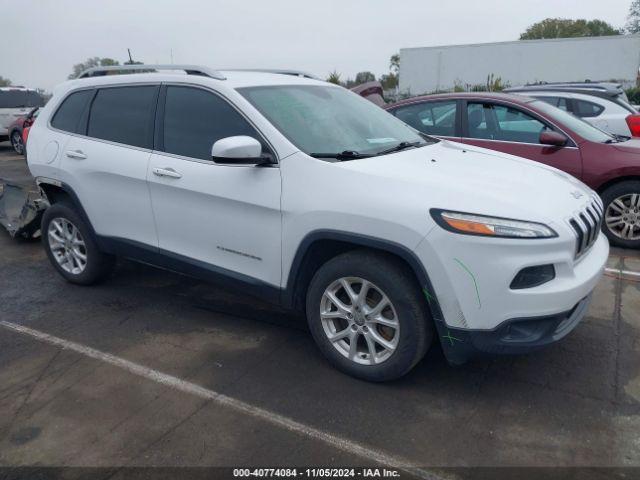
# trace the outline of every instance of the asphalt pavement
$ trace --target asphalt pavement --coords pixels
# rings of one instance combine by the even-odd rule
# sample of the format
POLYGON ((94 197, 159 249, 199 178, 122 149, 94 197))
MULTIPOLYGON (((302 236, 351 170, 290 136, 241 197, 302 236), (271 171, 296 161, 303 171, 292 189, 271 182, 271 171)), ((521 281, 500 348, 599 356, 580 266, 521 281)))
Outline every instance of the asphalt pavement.
MULTIPOLYGON (((51 268, 39 241, 16 240, 0 230, 0 467, 74 467, 65 474, 72 477, 82 467, 101 468, 105 478, 123 478, 131 467, 389 466, 419 478, 492 478, 464 467, 498 467, 505 476, 513 466, 537 479, 541 467, 590 468, 571 478, 612 478, 614 468, 640 467, 640 278, 619 272, 640 272, 640 256, 637 251, 612 250, 608 271, 598 285, 588 315, 575 331, 559 343, 532 355, 481 359, 457 368, 448 365, 436 343, 422 362, 402 380, 376 385, 345 376, 328 365, 315 347, 302 317, 184 276, 121 260, 114 275, 100 286, 82 287, 68 284, 51 268)), ((0 144, 0 176, 30 180, 22 158, 11 154, 7 144, 0 144)), ((620 470, 629 479, 640 470, 620 470)))

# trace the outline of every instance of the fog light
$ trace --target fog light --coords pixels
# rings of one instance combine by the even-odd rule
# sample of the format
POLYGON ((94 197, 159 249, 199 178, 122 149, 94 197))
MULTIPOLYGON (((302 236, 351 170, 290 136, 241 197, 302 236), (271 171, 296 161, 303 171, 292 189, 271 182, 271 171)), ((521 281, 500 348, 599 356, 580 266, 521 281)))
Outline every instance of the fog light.
POLYGON ((552 280, 555 278, 555 271, 554 266, 550 264, 551 265, 533 266, 522 269, 515 277, 511 283, 510 288, 513 289, 524 289, 539 286, 552 280))

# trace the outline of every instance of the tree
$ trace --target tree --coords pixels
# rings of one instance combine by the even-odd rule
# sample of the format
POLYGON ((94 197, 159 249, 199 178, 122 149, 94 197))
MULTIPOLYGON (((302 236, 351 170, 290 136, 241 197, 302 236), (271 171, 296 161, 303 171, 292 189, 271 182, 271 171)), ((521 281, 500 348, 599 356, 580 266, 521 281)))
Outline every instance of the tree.
POLYGON ((520 40, 560 38, 579 37, 588 37, 610 35, 620 35, 622 31, 601 20, 590 20, 578 19, 578 20, 554 18, 548 18, 532 25, 520 36, 520 40))
POLYGON ((12 83, 11 80, 4 78, 1 75, 0 77, 0 87, 6 87, 11 86, 12 83))
POLYGON ((327 79, 327 82, 332 83, 337 85, 341 85, 341 76, 338 72, 334 70, 334 71, 330 73, 327 79))
POLYGON ((400 55, 401 54, 397 53, 390 57, 390 63, 389 67, 391 72, 397 76, 399 74, 400 62, 400 55))
POLYGON ((398 75, 394 73, 390 73, 388 74, 384 74, 380 77, 379 81, 381 84, 384 90, 388 90, 395 89, 398 85, 398 75))
POLYGON ((115 60, 110 58, 105 58, 93 57, 73 66, 73 72, 67 77, 70 79, 78 78, 77 77, 81 72, 89 68, 101 66, 112 66, 119 65, 119 62, 115 60))
POLYGON ((640 33, 640 0, 633 0, 630 6, 626 26, 626 32, 633 34, 640 33))
POLYGON ((358 85, 362 84, 376 80, 375 75, 371 72, 368 71, 358 72, 355 78, 355 84, 358 85))

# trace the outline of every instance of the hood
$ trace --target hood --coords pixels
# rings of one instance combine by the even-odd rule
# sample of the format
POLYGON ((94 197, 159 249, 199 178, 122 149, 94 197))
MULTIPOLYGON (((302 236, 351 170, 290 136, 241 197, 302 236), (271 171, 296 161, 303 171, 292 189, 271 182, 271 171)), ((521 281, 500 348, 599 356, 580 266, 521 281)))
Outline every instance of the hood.
POLYGON ((579 180, 557 169, 526 159, 485 149, 448 141, 441 141, 435 144, 383 156, 339 163, 341 167, 388 181, 396 180, 401 184, 394 188, 389 184, 389 192, 407 196, 414 201, 416 197, 425 199, 430 208, 439 208, 547 223, 553 223, 573 215, 588 204, 595 193, 579 180))

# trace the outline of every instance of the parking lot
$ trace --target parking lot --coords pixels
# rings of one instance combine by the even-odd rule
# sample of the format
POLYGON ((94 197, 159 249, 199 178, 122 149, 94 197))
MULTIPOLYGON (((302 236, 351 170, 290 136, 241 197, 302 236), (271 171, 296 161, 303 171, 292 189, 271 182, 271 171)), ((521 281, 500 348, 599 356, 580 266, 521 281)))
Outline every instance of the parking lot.
MULTIPOLYGON (((589 313, 581 325, 561 343, 529 356, 482 359, 458 368, 447 365, 437 344, 415 370, 399 381, 383 384, 367 383, 345 376, 327 364, 315 347, 302 318, 190 278, 121 260, 113 277, 100 286, 87 288, 67 284, 51 267, 38 241, 15 240, 2 230, 0 240, 0 464, 6 466, 58 466, 105 467, 116 479, 120 468, 136 466, 185 466, 374 465, 401 468, 420 478, 462 478, 483 473, 466 471, 462 467, 640 467, 640 278, 620 272, 640 272, 640 255, 635 251, 612 250, 607 272, 597 287, 589 313)), ((28 181, 23 158, 11 154, 8 144, 0 144, 0 177, 28 181)), ((611 472, 595 469, 574 478, 610 478, 611 472)))

